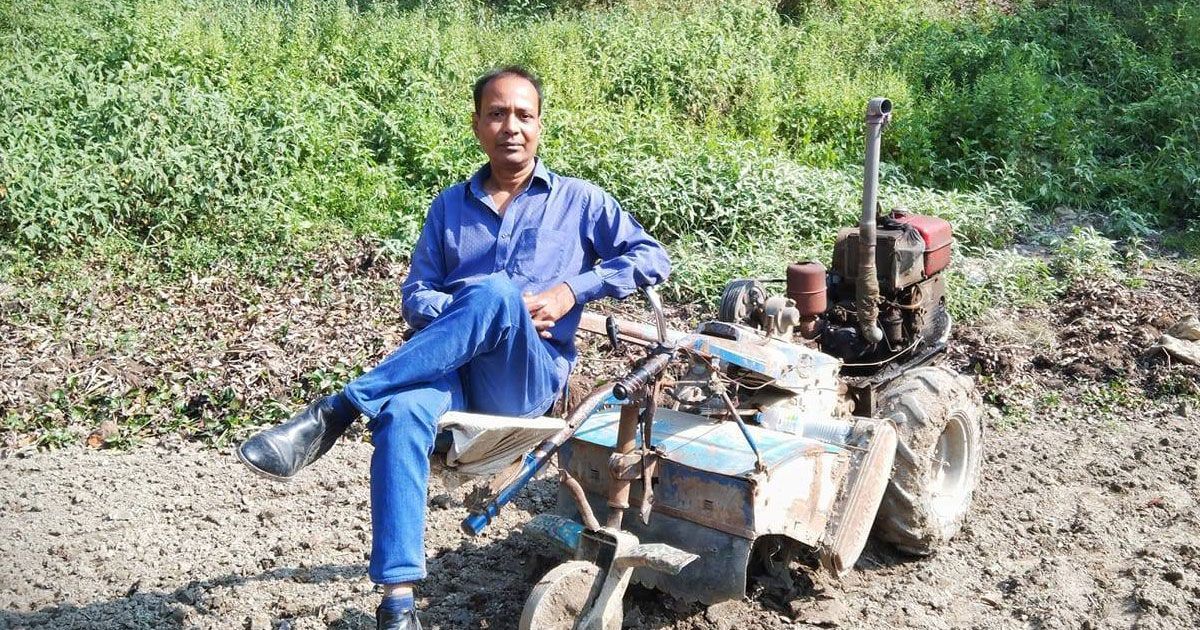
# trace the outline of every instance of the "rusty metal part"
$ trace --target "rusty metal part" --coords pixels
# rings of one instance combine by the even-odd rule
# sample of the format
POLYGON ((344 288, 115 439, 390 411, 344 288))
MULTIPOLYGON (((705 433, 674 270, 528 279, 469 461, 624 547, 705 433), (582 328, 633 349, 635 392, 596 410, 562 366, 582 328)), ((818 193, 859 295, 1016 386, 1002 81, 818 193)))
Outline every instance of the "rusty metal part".
POLYGON ((901 313, 901 309, 893 307, 889 307, 882 310, 879 321, 885 334, 885 336, 892 348, 894 348, 905 342, 903 326, 904 321, 901 313))
POLYGON ((823 314, 827 308, 826 269, 822 263, 813 260, 789 265, 787 269, 786 296, 795 301, 797 308, 802 316, 813 316, 823 314))
POLYGON ((827 309, 826 268, 819 261, 807 261, 789 265, 786 276, 786 295, 795 302, 800 315, 799 332, 804 339, 813 339, 819 334, 818 326, 819 318, 827 309))
MULTIPOLYGON (((630 403, 621 406, 617 438, 613 452, 614 456, 625 456, 634 452, 640 411, 636 404, 630 403)), ((610 510, 606 525, 611 528, 620 529, 625 509, 629 508, 629 501, 631 480, 613 476, 611 466, 608 493, 608 505, 610 510)))
MULTIPOLYGON (((756 458, 736 424, 662 408, 657 411, 654 446, 659 453, 654 485, 653 508, 656 516, 669 515, 732 535, 752 539, 765 533, 780 533, 814 546, 821 536, 840 483, 849 454, 843 448, 797 436, 753 426, 746 427, 754 435, 769 473, 756 472, 756 458)), ((608 483, 607 466, 619 420, 615 411, 600 413, 578 437, 565 447, 559 461, 581 482, 600 521, 605 522, 608 483)), ((630 507, 638 507, 640 490, 634 481, 630 507)))
POLYGON ((645 460, 655 457, 654 453, 643 453, 642 448, 627 454, 613 453, 609 458, 609 471, 612 479, 634 480, 642 477, 645 460))
MULTIPOLYGON (((697 554, 699 558, 686 566, 677 576, 648 570, 635 570, 632 579, 642 585, 660 590, 683 600, 703 602, 709 604, 743 597, 746 593, 748 561, 754 538, 753 532, 729 533, 708 525, 694 523, 687 516, 655 505, 655 516, 648 525, 636 520, 627 524, 628 530, 638 536, 640 540, 669 542, 682 550, 697 554)), ((569 517, 576 517, 573 512, 561 508, 572 506, 564 488, 559 490, 559 513, 569 517)), ((601 520, 605 518, 604 500, 601 496, 588 494, 601 520)))
POLYGON ((596 530, 600 529, 600 525, 594 514, 586 497, 584 490, 577 480, 565 469, 560 469, 560 484, 566 487, 575 501, 577 507, 584 526, 591 530, 596 530))
MULTIPOLYGON (((657 343, 657 326, 613 316, 620 340, 642 346, 647 346, 657 343)), ((603 336, 607 336, 606 316, 586 309, 582 314, 578 332, 603 336)), ((665 331, 667 343, 672 344, 684 337, 689 333, 669 328, 665 331)))
POLYGON ((891 474, 897 446, 896 431, 890 420, 863 420, 856 424, 854 432, 855 450, 850 462, 848 474, 819 547, 820 564, 832 574, 839 577, 852 568, 865 545, 891 474))
POLYGON ((656 406, 657 392, 656 386, 656 394, 654 398, 647 401, 640 416, 641 438, 640 457, 642 488, 639 516, 644 524, 648 524, 653 505, 653 482, 658 454, 652 450, 653 438, 653 423, 656 406))
MULTIPOLYGON (((875 272, 881 295, 891 297, 900 291, 925 279, 923 268, 924 244, 918 232, 908 226, 896 225, 894 229, 882 228, 876 230, 875 251, 875 272)), ((860 234, 858 228, 846 228, 839 231, 834 247, 833 260, 833 270, 845 282, 857 282, 859 262, 860 234)))
POLYGON ((879 284, 875 267, 876 223, 880 145, 882 129, 890 119, 892 105, 888 99, 879 97, 870 99, 866 111, 866 153, 864 163, 864 179, 862 211, 859 227, 859 250, 858 263, 859 267, 856 290, 856 307, 858 327, 865 340, 871 343, 877 343, 883 339, 883 331, 877 326, 879 295, 879 284))
MULTIPOLYGON (((633 579, 683 598, 710 602, 740 597, 745 593, 747 560, 754 540, 767 535, 780 535, 814 549, 833 528, 830 524, 851 469, 850 458, 862 454, 864 444, 852 436, 848 448, 755 426, 746 426, 756 440, 769 472, 755 471, 757 458, 735 424, 662 408, 656 411, 653 445, 658 454, 655 474, 648 476, 653 484, 654 516, 648 524, 638 519, 624 519, 623 527, 646 541, 666 542, 702 557, 677 576, 638 570, 633 579)), ((607 469, 620 421, 617 410, 599 412, 560 454, 560 464, 578 479, 599 522, 604 523, 612 510, 606 504, 609 483, 607 469)), ((565 486, 559 490, 559 513, 568 517, 576 516, 576 504, 565 486)), ((643 503, 644 489, 636 479, 631 487, 630 508, 637 509, 643 503)))
MULTIPOLYGON (((654 506, 653 495, 653 483, 656 472, 657 464, 657 454, 648 450, 642 460, 642 489, 639 514, 643 524, 648 524, 652 510, 654 506)), ((648 444, 649 440, 647 439, 643 444, 648 444)))

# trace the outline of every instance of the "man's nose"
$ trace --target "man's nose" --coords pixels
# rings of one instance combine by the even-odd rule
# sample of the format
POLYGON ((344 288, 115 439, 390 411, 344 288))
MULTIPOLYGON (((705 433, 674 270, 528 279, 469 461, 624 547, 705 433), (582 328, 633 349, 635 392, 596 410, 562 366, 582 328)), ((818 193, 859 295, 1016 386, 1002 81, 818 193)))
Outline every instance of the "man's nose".
POLYGON ((504 117, 502 125, 502 130, 511 133, 516 133, 519 129, 519 122, 517 117, 515 114, 511 114, 504 117))

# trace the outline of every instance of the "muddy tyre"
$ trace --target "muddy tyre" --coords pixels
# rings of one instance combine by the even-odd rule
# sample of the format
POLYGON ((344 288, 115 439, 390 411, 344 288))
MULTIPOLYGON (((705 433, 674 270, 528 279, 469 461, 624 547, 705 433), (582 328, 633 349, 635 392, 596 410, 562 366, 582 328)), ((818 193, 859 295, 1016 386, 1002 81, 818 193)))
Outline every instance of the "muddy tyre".
POLYGON ((518 626, 519 630, 571 630, 584 611, 592 591, 600 578, 600 572, 594 563, 583 561, 568 561, 552 569, 535 585, 527 599, 518 626))
POLYGON ((879 417, 889 417, 895 422, 899 439, 891 479, 877 514, 874 531, 876 537, 892 544, 901 551, 915 555, 929 555, 957 533, 971 504, 979 476, 982 459, 982 431, 980 398, 971 380, 943 367, 915 368, 886 386, 879 394, 877 408, 879 417))

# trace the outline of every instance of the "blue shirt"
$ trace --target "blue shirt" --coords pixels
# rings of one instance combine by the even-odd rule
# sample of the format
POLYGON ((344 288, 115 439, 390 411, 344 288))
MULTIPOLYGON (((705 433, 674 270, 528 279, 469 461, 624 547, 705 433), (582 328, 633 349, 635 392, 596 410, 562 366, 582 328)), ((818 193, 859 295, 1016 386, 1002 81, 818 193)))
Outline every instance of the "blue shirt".
POLYGON ((422 328, 439 315, 461 288, 497 272, 503 272, 524 292, 538 293, 564 282, 573 290, 577 304, 553 326, 548 344, 557 357, 560 371, 564 376, 576 359, 574 338, 585 303, 604 297, 623 298, 640 287, 660 283, 669 275, 670 265, 665 249, 607 193, 588 181, 553 174, 538 160, 529 185, 512 199, 502 216, 496 212, 483 186, 491 171, 487 164, 466 181, 447 188, 434 199, 412 256, 410 272, 402 288, 404 319, 415 328, 422 328))

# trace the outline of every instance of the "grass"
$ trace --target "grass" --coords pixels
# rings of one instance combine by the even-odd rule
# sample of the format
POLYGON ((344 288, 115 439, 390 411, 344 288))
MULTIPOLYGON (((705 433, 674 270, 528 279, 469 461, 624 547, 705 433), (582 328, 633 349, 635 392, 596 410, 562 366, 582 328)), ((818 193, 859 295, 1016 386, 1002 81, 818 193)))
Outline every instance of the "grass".
POLYGON ((672 246, 685 271, 680 284, 710 293, 720 283, 690 252, 719 246, 734 252, 767 240, 777 244, 776 267, 792 252, 823 251, 835 227, 852 222, 857 202, 863 102, 875 93, 892 96, 898 113, 884 143, 890 178, 885 201, 952 217, 967 246, 1003 245, 1019 230, 1029 211, 1067 204, 1108 213, 1113 230, 1132 234, 1196 216, 1194 134, 1197 7, 1189 2, 1159 3, 1137 19, 1113 4, 1023 7, 1014 15, 957 12, 950 4, 848 1, 795 10, 758 0, 730 3, 448 2, 260 4, 236 0, 55 0, 34 6, 0 5, 0 68, 8 82, 0 107, 8 123, 0 132, 0 256, 11 266, 63 256, 114 239, 181 273, 227 259, 265 267, 282 252, 310 251, 323 242, 367 235, 390 240, 400 252, 411 246, 430 196, 483 161, 466 129, 470 108, 466 90, 473 76, 501 62, 525 62, 545 77, 548 101, 545 157, 557 170, 600 182, 672 246), (1100 60, 1082 56, 1100 42, 1107 46, 1100 60))

